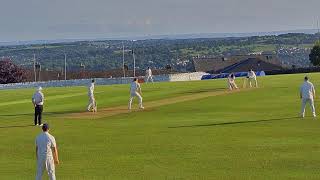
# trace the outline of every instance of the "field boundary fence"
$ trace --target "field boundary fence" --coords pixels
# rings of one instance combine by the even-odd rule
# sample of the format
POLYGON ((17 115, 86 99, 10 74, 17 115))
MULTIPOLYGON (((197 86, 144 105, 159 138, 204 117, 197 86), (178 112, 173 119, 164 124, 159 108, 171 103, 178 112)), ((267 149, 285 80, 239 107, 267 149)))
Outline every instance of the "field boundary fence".
MULTIPOLYGON (((30 88, 35 88, 40 86, 43 87, 59 87, 80 86, 88 86, 88 85, 91 81, 91 79, 76 79, 74 80, 58 80, 39 82, 25 82, 21 83, 5 84, 0 84, 0 89, 9 89, 30 88)), ((157 75, 153 76, 154 81, 157 82, 184 81, 190 81, 201 80, 201 77, 208 73, 200 72, 195 72, 193 73, 183 73, 173 74, 157 75)), ((128 84, 132 81, 133 77, 122 77, 120 78, 94 78, 96 82, 97 85, 107 85, 124 84, 128 84)), ((139 82, 144 82, 144 77, 140 75, 139 79, 142 80, 139 82)))

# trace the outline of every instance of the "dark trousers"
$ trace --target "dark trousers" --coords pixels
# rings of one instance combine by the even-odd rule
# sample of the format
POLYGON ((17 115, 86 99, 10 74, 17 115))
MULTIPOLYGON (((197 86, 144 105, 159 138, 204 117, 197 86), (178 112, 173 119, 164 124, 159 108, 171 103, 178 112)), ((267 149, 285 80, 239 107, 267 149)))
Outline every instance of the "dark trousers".
POLYGON ((34 123, 35 125, 38 124, 40 125, 41 124, 42 116, 43 109, 43 105, 36 105, 35 110, 34 119, 34 123))

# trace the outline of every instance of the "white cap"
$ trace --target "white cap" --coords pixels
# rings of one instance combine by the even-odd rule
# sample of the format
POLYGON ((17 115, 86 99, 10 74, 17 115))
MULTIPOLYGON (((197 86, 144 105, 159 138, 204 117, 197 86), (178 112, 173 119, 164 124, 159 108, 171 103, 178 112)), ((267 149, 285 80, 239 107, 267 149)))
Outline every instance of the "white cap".
POLYGON ((40 85, 37 89, 37 91, 42 91, 42 87, 40 85))

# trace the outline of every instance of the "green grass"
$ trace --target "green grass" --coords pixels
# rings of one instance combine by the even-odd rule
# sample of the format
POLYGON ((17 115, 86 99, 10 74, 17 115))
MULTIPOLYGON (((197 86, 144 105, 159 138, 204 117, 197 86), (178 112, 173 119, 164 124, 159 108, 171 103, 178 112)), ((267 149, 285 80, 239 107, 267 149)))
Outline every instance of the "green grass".
MULTIPOLYGON (((298 97, 298 90, 304 74, 296 75, 274 76, 258 78, 261 88, 245 91, 161 106, 143 111, 103 118, 77 119, 71 119, 67 118, 71 112, 82 112, 87 104, 86 87, 60 88, 49 88, 44 90, 46 100, 44 120, 51 124, 51 132, 56 138, 59 150, 61 163, 56 169, 57 179, 319 179, 320 149, 320 120, 314 120, 308 117, 303 120, 297 118, 300 108, 300 101, 298 97)), ((35 171, 35 151, 34 142, 36 135, 42 131, 39 127, 27 126, 33 124, 32 116, 33 110, 30 100, 33 89, 1 91, 0 114, 0 179, 34 179, 35 171)), ((225 80, 146 84, 142 85, 145 103, 153 101, 188 95, 211 91, 222 91, 226 84, 225 80)), ((113 86, 96 86, 96 92, 99 108, 122 106, 127 104, 128 96, 128 85, 117 85, 113 86)), ((315 83, 316 89, 320 89, 320 74, 310 74, 311 80, 315 83)), ((310 108, 306 111, 310 117, 310 108)), ((238 79, 238 85, 243 80, 238 79)))
POLYGON ((271 44, 256 44, 258 45, 247 46, 252 49, 253 52, 257 52, 270 51, 268 52, 272 51, 276 51, 276 46, 271 44))

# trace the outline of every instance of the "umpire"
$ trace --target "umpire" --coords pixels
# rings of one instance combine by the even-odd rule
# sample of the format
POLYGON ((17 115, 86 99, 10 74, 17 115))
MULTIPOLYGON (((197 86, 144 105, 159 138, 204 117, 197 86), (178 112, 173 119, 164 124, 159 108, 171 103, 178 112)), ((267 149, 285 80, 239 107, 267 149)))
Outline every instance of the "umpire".
POLYGON ((42 92, 42 87, 38 87, 32 98, 32 102, 35 108, 34 121, 34 122, 35 127, 37 125, 41 125, 39 126, 43 125, 41 123, 43 108, 44 100, 44 96, 42 92))

